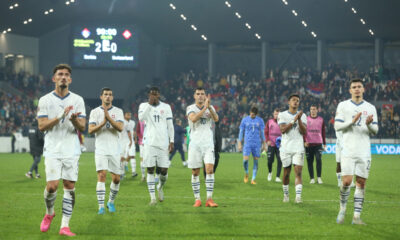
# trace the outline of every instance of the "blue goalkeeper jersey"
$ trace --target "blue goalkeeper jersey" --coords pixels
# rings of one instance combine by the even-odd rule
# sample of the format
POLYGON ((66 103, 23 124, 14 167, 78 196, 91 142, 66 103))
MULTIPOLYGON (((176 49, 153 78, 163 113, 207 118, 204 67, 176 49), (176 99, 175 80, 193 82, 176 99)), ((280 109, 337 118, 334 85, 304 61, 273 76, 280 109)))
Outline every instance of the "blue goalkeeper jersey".
POLYGON ((245 145, 249 145, 256 146, 261 145, 261 140, 265 141, 264 131, 264 127, 265 125, 263 119, 257 116, 253 119, 249 116, 243 118, 241 122, 240 127, 239 140, 242 141, 244 135, 244 139, 245 145))

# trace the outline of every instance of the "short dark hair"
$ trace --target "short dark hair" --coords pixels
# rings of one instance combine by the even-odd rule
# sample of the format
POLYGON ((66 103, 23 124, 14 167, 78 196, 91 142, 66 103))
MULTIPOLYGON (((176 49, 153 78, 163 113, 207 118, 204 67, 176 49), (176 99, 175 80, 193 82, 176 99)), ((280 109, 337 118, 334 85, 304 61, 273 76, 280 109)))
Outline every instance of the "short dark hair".
POLYGON ((316 104, 312 104, 310 107, 310 108, 313 107, 318 108, 316 104))
POLYGON ((101 89, 101 93, 100 96, 102 96, 105 91, 111 91, 112 93, 112 89, 108 87, 104 87, 101 89))
POLYGON ((155 92, 160 93, 160 91, 158 87, 153 86, 153 87, 150 88, 148 92, 150 95, 151 92, 155 92))
POLYGON ((126 114, 132 114, 130 110, 125 110, 124 112, 124 116, 126 114))
POLYGON ((279 108, 275 108, 274 111, 280 112, 280 109, 279 108))
POLYGON ((300 99, 300 96, 296 93, 294 93, 290 95, 288 99, 290 101, 292 97, 296 97, 300 99))
POLYGON ((53 75, 59 70, 63 69, 67 69, 70 74, 72 74, 72 69, 70 65, 66 64, 60 64, 56 65, 53 69, 53 75))
POLYGON ((354 78, 356 79, 352 79, 350 82, 349 88, 350 86, 351 88, 352 83, 358 83, 358 82, 362 84, 364 86, 363 80, 359 78, 354 78))
POLYGON ((258 112, 258 108, 254 106, 252 108, 251 106, 250 112, 256 114, 257 116, 258 112))
POLYGON ((205 93, 205 89, 202 87, 198 87, 194 89, 196 90, 193 92, 200 91, 204 91, 205 93))

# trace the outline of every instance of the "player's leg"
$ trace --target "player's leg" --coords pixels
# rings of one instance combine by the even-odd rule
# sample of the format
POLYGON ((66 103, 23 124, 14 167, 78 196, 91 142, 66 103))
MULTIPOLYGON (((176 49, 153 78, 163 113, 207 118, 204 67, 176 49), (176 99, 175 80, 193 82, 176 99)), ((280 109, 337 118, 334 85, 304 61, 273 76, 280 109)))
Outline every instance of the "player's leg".
POLYGON ((131 166, 132 177, 136 177, 138 174, 136 172, 136 157, 135 159, 136 153, 136 148, 135 143, 132 143, 131 147, 129 149, 128 155, 131 166))
POLYGON ((31 166, 29 171, 24 175, 29 178, 33 178, 33 175, 32 174, 35 168, 36 164, 36 160, 37 156, 33 155, 32 154, 33 160, 33 162, 31 166))
POLYGON ((196 147, 192 145, 189 145, 188 152, 188 168, 192 169, 192 175, 191 179, 192 189, 194 194, 195 202, 193 206, 194 207, 200 207, 201 205, 200 190, 200 179, 199 175, 200 173, 200 169, 203 165, 202 156, 202 152, 196 147))
POLYGON ((120 175, 125 171, 121 169, 118 165, 118 155, 114 155, 116 156, 110 156, 108 159, 108 164, 109 172, 110 172, 112 176, 112 180, 110 186, 110 188, 109 199, 107 203, 107 207, 109 212, 114 212, 116 211, 114 202, 117 195, 119 191, 120 185, 120 175))
POLYGON ((215 175, 215 173, 219 163, 220 156, 219 152, 215 151, 214 153, 215 159, 213 171, 215 175))
POLYGON ((75 234, 71 232, 69 226, 69 222, 71 218, 73 209, 75 204, 75 183, 78 178, 78 166, 79 156, 77 157, 65 159, 62 159, 62 168, 61 177, 63 180, 64 190, 63 203, 62 205, 63 213, 60 231, 59 234, 61 235, 74 236, 75 234))
POLYGON ((161 172, 161 168, 160 167, 156 165, 155 174, 155 182, 156 184, 159 183, 160 176, 161 172))
POLYGON ((321 177, 322 175, 322 156, 323 148, 321 144, 320 146, 316 146, 315 149, 316 166, 317 172, 317 180, 318 184, 322 184, 323 182, 321 177))
POLYGON ((147 184, 149 193, 151 198, 150 205, 154 205, 158 202, 156 202, 155 189, 155 178, 156 156, 154 151, 155 149, 150 146, 145 145, 147 146, 144 146, 144 159, 143 164, 147 169, 147 184))
POLYGON ((306 153, 307 165, 310 178, 310 184, 314 184, 315 183, 314 174, 313 164, 314 160, 314 154, 312 150, 312 147, 306 147, 306 153))
POLYGON ((340 164, 341 166, 342 179, 342 183, 340 189, 340 209, 336 220, 338 224, 342 224, 344 221, 347 204, 350 193, 350 185, 351 185, 355 169, 355 159, 347 157, 342 156, 340 164))
POLYGON ((274 154, 272 155, 276 155, 277 159, 277 169, 275 182, 281 182, 280 175, 281 175, 282 163, 280 156, 279 149, 276 147, 274 147, 274 154))
POLYGON ((143 161, 144 147, 143 145, 139 145, 140 162, 141 174, 141 181, 145 181, 146 179, 145 166, 144 168, 143 161))
POLYGON ((290 177, 292 161, 292 154, 288 154, 286 153, 280 152, 280 156, 282 161, 283 168, 284 168, 283 174, 283 178, 282 182, 283 184, 282 186, 284 195, 283 202, 289 202, 289 189, 290 177))
POLYGON ((64 178, 63 183, 64 187, 64 191, 62 207, 62 218, 61 227, 59 233, 61 235, 71 236, 75 236, 75 234, 71 232, 69 226, 69 222, 71 218, 73 209, 75 204, 75 181, 65 180, 64 178))
POLYGON ((158 149, 158 155, 156 164, 160 170, 160 172, 159 183, 157 187, 158 193, 158 198, 160 202, 164 201, 164 192, 163 188, 168 178, 168 169, 170 165, 170 163, 168 155, 168 150, 164 150, 158 149))
POLYGON ((107 170, 109 170, 108 161, 108 157, 104 155, 95 154, 95 161, 97 176, 97 180, 96 191, 98 203, 98 214, 104 214, 105 212, 105 207, 104 203, 105 199, 106 189, 105 185, 106 179, 107 170))
POLYGON ((46 213, 41 223, 40 230, 43 232, 47 232, 55 215, 54 206, 57 194, 57 191, 59 183, 59 179, 61 178, 61 174, 62 164, 60 159, 52 158, 45 158, 45 162, 46 182, 47 180, 46 186, 44 190, 44 199, 46 207, 46 213))
POLYGON ((173 150, 170 154, 169 156, 169 160, 171 161, 176 153, 177 149, 176 150, 176 146, 174 143, 174 147, 173 150))
POLYGON ((293 162, 295 174, 295 183, 296 197, 295 202, 297 203, 301 203, 302 201, 302 170, 304 163, 304 153, 296 153, 293 157, 293 162))
POLYGON ((186 159, 185 158, 185 154, 183 149, 183 145, 182 144, 178 144, 177 146, 177 150, 179 151, 181 158, 183 166, 186 167, 187 165, 186 159))
POLYGON ((41 177, 38 171, 38 167, 41 160, 41 155, 37 155, 39 156, 35 156, 35 165, 33 170, 35 171, 35 176, 36 178, 40 178, 41 177))
POLYGON ((272 180, 272 168, 274 160, 274 150, 272 146, 268 146, 267 155, 268 174, 267 180, 270 181, 272 180))
POLYGON ((249 176, 248 165, 249 165, 248 162, 250 154, 250 150, 247 144, 244 144, 243 151, 243 165, 245 173, 244 182, 245 183, 249 182, 248 181, 248 174, 249 176))
POLYGON ((341 150, 340 145, 337 144, 336 147, 336 154, 335 154, 337 166, 336 167, 336 174, 338 183, 338 187, 342 186, 341 185, 341 166, 340 162, 341 156, 341 150))
POLYGON ((361 214, 363 206, 364 201, 365 189, 366 181, 368 177, 371 164, 371 160, 369 159, 358 159, 356 162, 356 167, 355 171, 356 179, 356 187, 354 195, 354 214, 352 224, 365 224, 361 219, 361 214))
POLYGON ((214 185, 215 181, 214 166, 215 160, 214 151, 214 147, 211 148, 206 150, 204 154, 204 162, 206 169, 206 188, 207 196, 206 207, 218 207, 218 204, 215 203, 212 198, 213 197, 214 185))

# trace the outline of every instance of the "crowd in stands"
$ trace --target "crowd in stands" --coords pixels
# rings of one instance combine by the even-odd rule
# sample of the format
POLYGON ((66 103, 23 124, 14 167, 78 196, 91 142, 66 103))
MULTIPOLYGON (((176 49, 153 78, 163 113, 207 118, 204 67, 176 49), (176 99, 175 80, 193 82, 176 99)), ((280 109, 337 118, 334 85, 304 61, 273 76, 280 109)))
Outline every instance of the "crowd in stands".
MULTIPOLYGON (((335 134, 333 126, 335 111, 338 103, 350 97, 348 90, 348 81, 353 78, 363 78, 365 83, 365 99, 376 104, 379 117, 380 131, 376 138, 400 138, 400 78, 396 71, 377 67, 372 68, 367 72, 361 72, 335 64, 330 64, 321 73, 308 68, 286 69, 270 69, 266 78, 262 79, 248 72, 239 70, 235 73, 216 76, 210 79, 207 73, 196 73, 192 71, 157 81, 154 84, 160 87, 162 94, 162 100, 171 104, 175 119, 180 119, 186 124, 186 107, 194 102, 193 97, 193 89, 199 86, 204 87, 211 95, 212 103, 216 108, 220 116, 222 137, 236 138, 240 121, 248 113, 251 106, 258 106, 259 114, 266 122, 272 115, 274 108, 287 109, 287 96, 295 92, 301 95, 301 107, 308 115, 310 104, 317 104, 320 114, 325 120, 328 138, 334 138, 335 134)), ((39 97, 53 89, 53 82, 40 76, 30 75, 22 72, 18 73, 8 73, 0 68, 0 80, 8 83, 24 94, 18 95, 0 89, 0 135, 10 135, 12 131, 20 131, 25 135, 28 128, 34 119, 39 97)), ((133 113, 137 115, 138 106, 142 102, 147 101, 147 92, 144 90, 139 92, 131 106, 133 113)))
MULTIPOLYGON (((381 67, 374 67, 368 72, 361 72, 334 64, 330 64, 321 73, 307 68, 298 68, 293 70, 285 69, 281 71, 272 68, 265 79, 260 79, 245 71, 238 71, 232 74, 218 75, 213 78, 208 78, 207 73, 198 73, 190 72, 181 74, 156 83, 160 88, 165 102, 171 104, 175 117, 187 122, 185 115, 186 107, 194 102, 193 97, 193 90, 197 87, 204 87, 211 95, 212 103, 216 108, 220 116, 221 128, 224 137, 232 138, 237 137, 240 120, 248 113, 251 106, 258 106, 259 114, 265 121, 272 117, 273 109, 278 108, 282 110, 287 110, 287 97, 295 92, 301 95, 301 107, 308 115, 311 104, 317 104, 319 111, 319 115, 324 118, 326 124, 327 138, 335 138, 335 132, 333 127, 336 108, 338 103, 350 97, 348 83, 351 78, 362 78, 365 82, 365 92, 364 97, 367 101, 376 103, 380 124, 380 131, 376 138, 400 138, 400 123, 399 119, 400 109, 400 91, 399 76, 395 70, 386 70, 381 67), (381 102, 390 103, 382 106, 381 102)), ((146 91, 141 91, 132 105, 132 111, 136 113, 140 102, 146 101, 147 97, 146 91)))

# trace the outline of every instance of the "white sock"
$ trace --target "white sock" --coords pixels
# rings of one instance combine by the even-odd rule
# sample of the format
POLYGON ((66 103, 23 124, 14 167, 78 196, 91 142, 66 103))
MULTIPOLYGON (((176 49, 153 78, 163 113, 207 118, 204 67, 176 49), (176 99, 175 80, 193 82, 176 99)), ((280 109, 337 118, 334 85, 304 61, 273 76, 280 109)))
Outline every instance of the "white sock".
POLYGON ((141 174, 142 178, 145 177, 145 167, 143 167, 143 162, 142 161, 140 162, 141 174))
POLYGON ((284 196, 289 196, 289 185, 282 185, 283 189, 284 196))
POLYGON ((211 199, 213 194, 214 184, 214 174, 207 174, 206 177, 206 185, 207 199, 211 199))
POLYGON ((296 194, 296 198, 299 197, 297 198, 301 198, 302 190, 302 184, 298 184, 295 186, 296 194))
POLYGON ((165 184, 168 178, 168 174, 165 175, 165 176, 161 174, 160 176, 159 183, 159 188, 162 188, 165 184))
POLYGON ((357 187, 356 187, 354 195, 354 218, 360 218, 361 213, 363 206, 365 191, 365 189, 357 187))
POLYGON ((45 187, 44 194, 44 196, 46 208, 46 214, 51 215, 55 214, 54 213, 54 204, 56 199, 57 193, 57 191, 53 193, 49 193, 45 187))
POLYGON ((137 159, 133 158, 130 160, 132 173, 136 173, 136 160, 137 159))
POLYGON ((75 201, 75 189, 64 189, 64 193, 62 207, 62 219, 61 228, 68 227, 69 227, 69 223, 74 205, 75 201))
POLYGON ((196 200, 200 200, 200 183, 199 176, 196 176, 192 175, 192 180, 191 178, 193 192, 194 194, 194 196, 196 200))
POLYGON ((100 208, 104 208, 105 193, 106 191, 105 183, 103 182, 97 182, 96 193, 97 193, 97 197, 99 208, 100 210, 100 208))
POLYGON ((148 190, 150 194, 151 200, 155 200, 156 199, 155 194, 155 174, 149 174, 148 172, 147 176, 147 180, 148 190))
POLYGON ((347 202, 350 194, 350 186, 344 186, 342 185, 340 189, 340 211, 345 211, 346 209, 347 202))
POLYGON ((110 191, 109 198, 108 202, 113 203, 114 203, 115 198, 118 193, 120 185, 120 183, 116 184, 113 182, 111 182, 110 187, 110 191))

